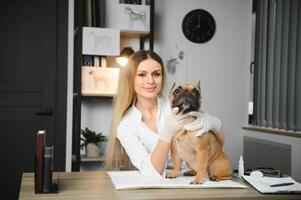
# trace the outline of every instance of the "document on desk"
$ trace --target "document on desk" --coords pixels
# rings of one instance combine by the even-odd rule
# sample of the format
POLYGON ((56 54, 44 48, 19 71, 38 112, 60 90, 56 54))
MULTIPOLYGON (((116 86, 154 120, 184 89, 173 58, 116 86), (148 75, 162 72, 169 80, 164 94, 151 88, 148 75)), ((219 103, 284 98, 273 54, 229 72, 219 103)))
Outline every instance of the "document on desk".
POLYGON ((116 190, 131 189, 135 189, 158 188, 247 188, 247 186, 243 184, 231 180, 217 181, 219 182, 207 180, 202 184, 195 185, 189 183, 195 178, 181 175, 174 179, 162 178, 163 179, 157 178, 146 177, 140 174, 139 171, 109 171, 108 173, 116 189, 116 190))
POLYGON ((301 193, 301 184, 295 181, 293 178, 289 177, 278 178, 272 177, 263 177, 245 176, 244 174, 243 178, 251 185, 257 190, 262 193, 301 193))

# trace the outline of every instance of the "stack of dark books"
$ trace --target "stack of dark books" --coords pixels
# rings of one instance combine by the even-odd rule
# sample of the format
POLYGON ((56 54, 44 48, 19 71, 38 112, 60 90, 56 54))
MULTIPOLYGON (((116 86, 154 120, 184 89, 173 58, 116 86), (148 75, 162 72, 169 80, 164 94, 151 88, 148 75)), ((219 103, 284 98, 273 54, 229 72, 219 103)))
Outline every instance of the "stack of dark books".
POLYGON ((35 135, 35 164, 34 162, 35 170, 34 172, 35 176, 35 193, 50 193, 57 192, 58 190, 58 185, 52 183, 53 161, 53 146, 47 147, 46 144, 46 131, 44 130, 39 130, 35 135))

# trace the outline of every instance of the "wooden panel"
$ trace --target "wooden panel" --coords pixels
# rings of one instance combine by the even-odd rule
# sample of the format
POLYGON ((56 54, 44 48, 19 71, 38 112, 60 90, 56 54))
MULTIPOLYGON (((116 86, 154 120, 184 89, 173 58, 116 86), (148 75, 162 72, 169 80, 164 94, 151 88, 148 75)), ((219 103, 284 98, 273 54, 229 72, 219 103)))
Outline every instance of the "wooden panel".
MULTIPOLYGON (((0 107, 0 113, 1 113, 0 117, 0 121, 15 121, 15 123, 19 123, 20 120, 26 120, 24 121, 33 120, 41 120, 41 117, 37 117, 39 116, 35 115, 35 112, 41 111, 42 107, 17 106, 11 107, 13 106, 7 106, 3 107, 0 107)), ((14 124, 17 125, 19 124, 14 124)))
POLYGON ((31 74, 41 74, 42 72, 41 64, 44 59, 42 49, 44 48, 43 43, 43 34, 39 34, 45 31, 43 26, 45 18, 43 18, 43 1, 12 1, 9 3, 5 3, 1 4, 1 26, 0 38, 1 44, 0 52, 1 58, 0 88, 2 91, 5 87, 7 89, 13 88, 32 87, 34 88, 41 85, 42 81, 42 76, 31 76, 31 74))
POLYGON ((21 105, 26 106, 42 105, 42 101, 43 99, 41 92, 27 92, 29 91, 16 92, 10 91, 12 92, 0 92, 0 106, 17 106, 21 105))
POLYGON ((66 99, 67 39, 67 32, 68 0, 58 1, 48 0, 44 1, 36 0, 13 0, 2 2, 0 8, 0 24, 1 28, 0 35, 0 56, 1 60, 0 69, 0 139, 1 160, 0 171, 4 172, 3 176, 0 180, 2 195, 3 199, 17 199, 22 171, 34 171, 33 164, 34 160, 33 153, 34 142, 33 141, 33 134, 39 129, 47 129, 47 143, 50 145, 55 144, 55 166, 60 165, 63 171, 65 164, 65 155, 66 99), (52 109, 54 114, 46 116, 36 116, 36 112, 43 111, 48 108, 52 109), (55 95, 59 93, 59 98, 55 95))
POLYGON ((0 150, 1 166, 0 168, 2 172, 1 179, 0 178, 1 194, 4 199, 17 199, 18 189, 20 186, 22 174, 24 172, 31 172, 33 169, 34 158, 34 154, 33 147, 34 149, 33 130, 38 129, 40 125, 39 121, 20 121, 16 126, 16 121, 0 121, 1 133, 1 141, 0 150))

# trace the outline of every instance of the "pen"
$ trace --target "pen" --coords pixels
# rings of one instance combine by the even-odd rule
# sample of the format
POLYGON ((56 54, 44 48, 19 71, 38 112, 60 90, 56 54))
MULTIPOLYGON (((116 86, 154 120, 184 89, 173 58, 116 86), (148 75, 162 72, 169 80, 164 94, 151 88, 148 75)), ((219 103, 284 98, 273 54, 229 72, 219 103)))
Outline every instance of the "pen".
POLYGON ((276 187, 287 186, 295 184, 292 182, 286 182, 288 183, 273 184, 269 186, 272 187, 276 187))

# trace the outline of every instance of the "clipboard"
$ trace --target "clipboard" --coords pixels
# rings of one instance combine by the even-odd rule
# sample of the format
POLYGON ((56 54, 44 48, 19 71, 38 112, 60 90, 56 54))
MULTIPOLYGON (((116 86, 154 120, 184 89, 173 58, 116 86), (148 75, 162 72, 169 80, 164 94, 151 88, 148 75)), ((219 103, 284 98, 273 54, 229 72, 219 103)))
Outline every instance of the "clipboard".
POLYGON ((283 177, 279 178, 273 177, 261 177, 247 176, 245 175, 241 177, 258 191, 261 193, 266 194, 277 194, 300 193, 301 195, 301 184, 296 181, 291 177, 283 177))

